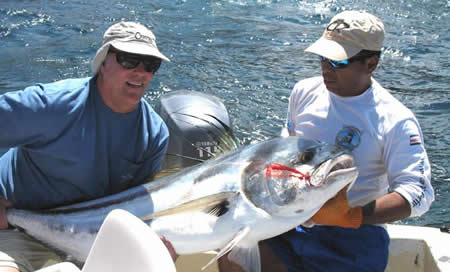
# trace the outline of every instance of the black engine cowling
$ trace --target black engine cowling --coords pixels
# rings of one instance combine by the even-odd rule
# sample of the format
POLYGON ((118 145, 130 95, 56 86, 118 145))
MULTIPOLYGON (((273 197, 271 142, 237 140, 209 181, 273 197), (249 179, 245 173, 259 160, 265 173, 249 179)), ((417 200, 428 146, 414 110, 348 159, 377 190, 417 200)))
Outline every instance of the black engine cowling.
POLYGON ((208 159, 218 152, 227 150, 237 147, 237 142, 233 135, 230 120, 227 109, 220 99, 214 96, 192 91, 177 91, 162 95, 156 108, 157 111, 168 126, 170 135, 168 149, 164 163, 163 169, 180 168, 191 166, 208 159))

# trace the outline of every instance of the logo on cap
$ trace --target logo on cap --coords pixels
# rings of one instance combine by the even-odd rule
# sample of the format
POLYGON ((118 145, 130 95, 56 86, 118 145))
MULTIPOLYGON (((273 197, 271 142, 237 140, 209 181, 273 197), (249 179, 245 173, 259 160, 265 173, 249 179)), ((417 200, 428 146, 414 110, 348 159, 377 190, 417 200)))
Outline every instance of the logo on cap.
POLYGON ((137 41, 138 40, 145 42, 148 42, 152 44, 154 43, 154 39, 152 37, 144 35, 140 32, 136 32, 134 35, 134 37, 137 41))
MULTIPOLYGON (((343 19, 339 19, 332 22, 327 26, 325 34, 328 38, 330 38, 334 35, 333 34, 341 34, 341 30, 345 29, 350 28, 350 25, 345 22, 344 21, 343 19)), ((337 36, 335 35, 335 37, 339 37, 341 36, 337 36)))
POLYGON ((340 32, 343 29, 350 28, 350 25, 346 23, 345 22, 343 19, 338 19, 338 20, 331 22, 327 27, 327 31, 333 32, 334 31, 340 32))

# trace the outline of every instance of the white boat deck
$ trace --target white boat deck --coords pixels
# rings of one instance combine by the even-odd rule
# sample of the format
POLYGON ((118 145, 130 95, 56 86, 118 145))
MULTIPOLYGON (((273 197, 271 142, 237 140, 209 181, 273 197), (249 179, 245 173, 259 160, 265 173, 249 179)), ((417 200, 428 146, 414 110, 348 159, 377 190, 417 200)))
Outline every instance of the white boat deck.
POLYGON ((436 228, 402 225, 388 225, 388 231, 391 238, 389 263, 385 272, 396 272, 400 271, 415 272, 433 272, 437 271, 446 272, 450 272, 450 233, 445 233, 436 228))

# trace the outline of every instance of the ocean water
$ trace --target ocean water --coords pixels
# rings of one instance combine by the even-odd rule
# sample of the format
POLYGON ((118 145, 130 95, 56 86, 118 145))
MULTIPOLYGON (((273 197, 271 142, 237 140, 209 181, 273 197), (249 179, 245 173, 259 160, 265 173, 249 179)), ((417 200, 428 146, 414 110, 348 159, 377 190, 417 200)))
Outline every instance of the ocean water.
POLYGON ((0 5, 0 93, 22 89, 37 82, 44 83, 66 78, 90 76, 90 62, 101 43, 103 33, 111 24, 124 20, 137 21, 151 27, 157 37, 158 48, 173 61, 164 63, 156 75, 146 95, 153 104, 162 93, 179 90, 193 90, 215 95, 223 100, 228 109, 236 136, 244 144, 260 141, 278 135, 284 123, 289 94, 296 81, 321 73, 318 58, 302 51, 320 36, 325 26, 336 13, 350 9, 367 10, 383 20, 387 32, 381 61, 374 77, 417 115, 424 133, 424 140, 432 166, 432 182, 436 192, 436 200, 428 213, 421 217, 404 220, 402 224, 450 227, 450 75, 450 15, 450 0, 400 0, 396 1, 366 0, 296 0, 169 0, 149 1, 127 0, 41 0, 1 0, 0 5))

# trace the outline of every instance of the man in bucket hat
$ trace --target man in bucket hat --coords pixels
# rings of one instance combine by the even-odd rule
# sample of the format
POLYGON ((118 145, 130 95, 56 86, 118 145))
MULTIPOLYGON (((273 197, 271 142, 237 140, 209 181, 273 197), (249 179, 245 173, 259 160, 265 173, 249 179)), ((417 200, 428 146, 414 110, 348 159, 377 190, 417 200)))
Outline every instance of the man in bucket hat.
POLYGON ((0 146, 11 148, 0 159, 0 234, 0 271, 33 271, 52 263, 51 259, 60 260, 53 252, 16 231, 7 228, 5 207, 24 209, 43 209, 101 197, 118 192, 141 183, 160 170, 168 142, 168 129, 160 117, 143 97, 145 92, 162 61, 170 61, 158 49, 154 34, 143 25, 132 22, 120 22, 107 29, 102 44, 93 61, 93 76, 89 78, 64 80, 48 84, 38 84, 20 91, 6 93, 0 96, 0 128, 2 132, 0 146))
POLYGON ((285 134, 302 135, 325 142, 337 144, 353 152, 359 176, 351 187, 343 190, 330 200, 305 224, 284 234, 260 243, 262 271, 384 271, 388 260, 389 237, 383 224, 413 216, 420 216, 428 210, 434 199, 434 193, 430 181, 431 177, 430 164, 423 143, 422 133, 418 122, 414 115, 375 80, 372 75, 378 64, 384 38, 384 25, 378 18, 366 12, 354 11, 345 11, 333 17, 320 38, 304 51, 318 55, 323 75, 299 81, 295 86, 290 96, 285 134))

